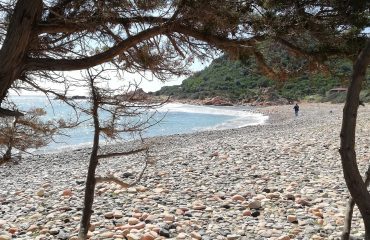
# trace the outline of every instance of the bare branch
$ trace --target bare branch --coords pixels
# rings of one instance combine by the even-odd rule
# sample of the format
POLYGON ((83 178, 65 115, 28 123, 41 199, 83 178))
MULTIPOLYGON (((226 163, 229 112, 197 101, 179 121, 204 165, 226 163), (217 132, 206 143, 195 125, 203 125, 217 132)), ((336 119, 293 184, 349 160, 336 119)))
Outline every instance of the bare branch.
POLYGON ((150 150, 146 149, 146 154, 145 163, 143 168, 139 175, 137 177, 135 181, 131 183, 126 183, 114 176, 100 177, 96 177, 95 179, 96 183, 109 182, 113 182, 119 185, 124 188, 128 188, 133 186, 137 184, 141 179, 147 167, 149 160, 149 151, 150 150))
POLYGON ((126 156, 139 153, 145 151, 146 151, 150 148, 147 146, 144 147, 139 149, 138 149, 125 152, 115 153, 104 154, 98 155, 98 159, 103 159, 107 158, 116 157, 126 156))
POLYGON ((132 184, 129 184, 124 182, 116 177, 112 176, 107 176, 105 177, 96 177, 95 179, 96 183, 110 182, 114 182, 115 183, 118 185, 119 185, 124 188, 128 188, 132 186, 132 184))

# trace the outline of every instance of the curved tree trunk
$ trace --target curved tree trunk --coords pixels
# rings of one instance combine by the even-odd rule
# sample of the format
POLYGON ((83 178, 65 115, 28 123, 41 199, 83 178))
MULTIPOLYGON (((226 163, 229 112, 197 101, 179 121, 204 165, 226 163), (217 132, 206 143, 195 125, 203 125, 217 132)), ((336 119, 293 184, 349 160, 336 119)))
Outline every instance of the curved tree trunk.
POLYGON ((357 115, 359 103, 359 96, 361 89, 362 83, 365 78, 366 71, 370 61, 370 39, 368 39, 365 46, 359 55, 354 65, 352 78, 349 86, 345 105, 343 111, 342 129, 340 135, 341 140, 340 153, 342 162, 342 166, 345 180, 350 193, 356 204, 357 205, 362 216, 365 227, 365 239, 370 240, 370 195, 359 171, 356 159, 355 144, 355 136, 357 115))
POLYGON ((33 35, 33 28, 36 22, 40 18, 42 10, 42 0, 18 0, 16 5, 8 27, 6 37, 0 51, 0 102, 4 99, 13 82, 20 77, 22 73, 27 51, 33 35))

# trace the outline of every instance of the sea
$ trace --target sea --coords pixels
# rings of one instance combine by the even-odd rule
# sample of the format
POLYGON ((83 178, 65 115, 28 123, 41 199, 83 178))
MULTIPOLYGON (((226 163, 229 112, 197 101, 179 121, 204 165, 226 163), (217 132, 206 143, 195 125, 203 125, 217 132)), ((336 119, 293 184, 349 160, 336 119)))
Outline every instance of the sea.
MULTIPOLYGON (((199 131, 228 129, 244 127, 244 126, 264 124, 268 117, 257 113, 253 113, 249 107, 243 106, 204 106, 176 103, 168 103, 155 110, 154 116, 153 120, 160 121, 142 132, 142 135, 128 134, 122 134, 118 141, 128 141, 144 137, 164 136, 169 135, 191 133, 199 131)), ((46 152, 57 152, 66 149, 80 148, 91 146, 93 137, 93 126, 91 118, 83 114, 78 117, 82 123, 75 127, 70 129, 64 129, 60 135, 56 135, 53 142, 51 142, 46 146, 39 149, 32 149, 28 151, 39 153, 46 152)), ((42 108, 46 111, 46 115, 42 116, 43 121, 62 119, 69 121, 75 121, 77 116, 75 110, 62 101, 41 96, 11 96, 10 100, 16 104, 17 108, 21 111, 27 111, 34 108, 42 108)), ((85 99, 74 100, 82 108, 88 109, 90 105, 89 101, 85 99)), ((102 121, 108 120, 109 113, 101 113, 102 121)), ((112 141, 102 137, 102 144, 112 144, 112 141)))

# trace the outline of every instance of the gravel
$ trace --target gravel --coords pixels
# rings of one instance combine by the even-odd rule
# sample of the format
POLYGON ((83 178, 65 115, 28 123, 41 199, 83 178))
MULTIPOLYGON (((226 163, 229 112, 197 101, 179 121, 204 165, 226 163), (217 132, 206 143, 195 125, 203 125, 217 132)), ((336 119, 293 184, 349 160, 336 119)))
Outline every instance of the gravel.
MULTIPOLYGON (((260 107, 252 110, 271 116, 266 124, 235 129, 211 131, 146 139, 150 149, 150 163, 139 183, 127 189, 113 183, 102 183, 97 185, 94 206, 89 234, 90 239, 239 239, 339 239, 343 225, 344 215, 348 192, 344 182, 338 150, 343 105, 323 104, 300 104, 300 116, 294 117, 293 105, 283 106, 260 107)), ((0 166, 0 239, 76 239, 83 205, 84 184, 89 158, 89 148, 49 154, 27 156, 17 162, 13 162, 0 166)), ((113 175, 127 182, 133 182, 144 166, 144 154, 139 154, 132 156, 118 157, 102 160, 97 170, 99 176, 113 175)), ((370 107, 359 108, 356 149, 360 168, 363 173, 370 158, 368 151, 370 118, 370 107)), ((126 143, 102 147, 101 152, 105 153, 133 149, 138 143, 126 143)), ((355 210, 352 234, 358 238, 363 238, 364 232, 359 213, 355 210)))

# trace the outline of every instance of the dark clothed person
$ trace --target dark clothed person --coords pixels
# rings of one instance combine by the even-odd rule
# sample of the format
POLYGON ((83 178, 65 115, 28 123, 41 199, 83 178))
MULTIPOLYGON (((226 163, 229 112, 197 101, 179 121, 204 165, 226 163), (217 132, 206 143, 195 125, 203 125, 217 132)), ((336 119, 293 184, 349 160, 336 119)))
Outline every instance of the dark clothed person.
POLYGON ((298 104, 295 104, 295 106, 293 108, 295 112, 295 116, 298 116, 299 108, 298 104))

